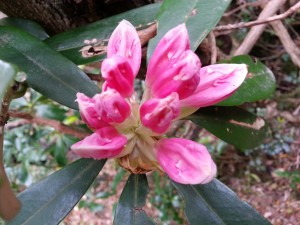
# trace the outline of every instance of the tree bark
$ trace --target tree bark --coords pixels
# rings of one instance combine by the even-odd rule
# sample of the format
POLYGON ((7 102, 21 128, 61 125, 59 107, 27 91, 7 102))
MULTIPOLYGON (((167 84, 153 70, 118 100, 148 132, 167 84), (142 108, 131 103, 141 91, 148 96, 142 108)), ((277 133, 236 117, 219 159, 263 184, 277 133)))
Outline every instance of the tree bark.
POLYGON ((58 33, 99 20, 116 14, 154 2, 154 0, 25 0, 0 0, 0 11, 11 17, 17 17, 35 21, 44 27, 49 34, 54 34, 58 33))

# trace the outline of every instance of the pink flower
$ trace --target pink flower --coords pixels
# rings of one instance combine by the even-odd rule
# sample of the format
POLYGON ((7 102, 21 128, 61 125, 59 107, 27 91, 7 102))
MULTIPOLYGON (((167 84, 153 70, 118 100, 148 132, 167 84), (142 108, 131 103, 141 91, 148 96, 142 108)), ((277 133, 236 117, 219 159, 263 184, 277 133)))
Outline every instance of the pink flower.
POLYGON ((159 140, 155 146, 155 149, 157 156, 159 162, 164 171, 175 181, 184 184, 190 184, 209 183, 216 174, 216 166, 207 150, 205 146, 192 141, 186 139, 176 138, 170 138, 168 139, 163 139, 159 140))
POLYGON ((110 90, 105 91, 100 94, 96 94, 93 98, 95 102, 95 109, 98 115, 98 118, 102 121, 106 122, 107 123, 122 123, 131 113, 130 105, 128 103, 118 92, 113 89, 108 89, 110 90))
POLYGON ((149 128, 156 133, 160 134, 164 134, 170 126, 175 119, 179 116, 180 112, 178 94, 175 92, 171 92, 173 93, 164 98, 152 98, 149 100, 143 103, 140 108, 140 115, 142 124, 146 127, 149 128))
POLYGON ((94 99, 88 97, 81 93, 77 93, 77 99, 76 101, 78 102, 79 110, 82 120, 92 129, 98 129, 108 125, 107 124, 107 123, 102 120, 100 120, 98 114, 96 110, 95 101, 94 99))
POLYGON ((135 28, 127 21, 123 20, 111 35, 108 45, 108 58, 103 61, 101 71, 105 81, 101 93, 90 98, 80 93, 76 94, 82 119, 95 133, 74 144, 71 148, 74 152, 82 157, 91 157, 96 159, 111 158, 117 158, 117 162, 123 167, 134 173, 143 173, 153 170, 164 171, 174 181, 185 184, 202 184, 210 182, 216 174, 216 166, 205 146, 192 141, 180 138, 165 138, 166 133, 174 121, 192 113, 199 108, 214 104, 230 96, 243 82, 247 74, 247 67, 243 64, 220 64, 202 67, 199 58, 190 48, 188 33, 184 23, 167 32, 158 44, 149 62, 145 83, 146 87, 142 100, 136 99, 134 91, 134 79, 139 70, 141 59, 141 45, 135 28))
POLYGON ((133 93, 134 89, 133 85, 134 79, 134 75, 131 67, 127 59, 117 55, 111 57, 104 60, 102 64, 101 70, 103 78, 106 80, 103 85, 103 90, 107 90, 109 88, 114 89, 120 93, 123 97, 130 97, 133 93))
POLYGON ((118 133, 116 129, 112 126, 108 126, 97 130, 91 135, 76 143, 72 147, 72 151, 77 154, 84 158, 92 158, 96 159, 111 158, 117 156, 122 150, 127 142, 127 140, 125 136, 118 133))

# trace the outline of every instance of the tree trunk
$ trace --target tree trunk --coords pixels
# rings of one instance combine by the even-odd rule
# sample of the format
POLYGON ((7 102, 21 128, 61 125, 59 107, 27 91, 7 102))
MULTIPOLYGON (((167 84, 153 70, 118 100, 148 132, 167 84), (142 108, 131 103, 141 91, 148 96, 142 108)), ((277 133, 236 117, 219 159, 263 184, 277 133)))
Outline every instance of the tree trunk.
POLYGON ((54 34, 58 33, 99 20, 116 14, 154 2, 154 0, 25 0, 0 0, 0 11, 11 17, 17 17, 32 20, 37 22, 44 27, 49 34, 54 34))

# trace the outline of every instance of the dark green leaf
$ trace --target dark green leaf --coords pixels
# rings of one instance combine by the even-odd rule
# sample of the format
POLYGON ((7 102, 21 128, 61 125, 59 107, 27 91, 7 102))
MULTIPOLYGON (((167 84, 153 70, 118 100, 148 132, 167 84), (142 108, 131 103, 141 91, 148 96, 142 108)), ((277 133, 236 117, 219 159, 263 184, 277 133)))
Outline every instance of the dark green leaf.
POLYGON ((177 0, 175 5, 173 0, 164 0, 156 19, 158 22, 158 29, 157 36, 149 42, 148 50, 147 54, 149 59, 153 52, 158 42, 163 36, 166 32, 178 25, 182 23, 186 23, 190 38, 191 48, 192 50, 196 50, 199 45, 209 32, 213 29, 220 19, 231 1, 231 0, 189 0, 190 1, 182 0, 177 0))
POLYGON ((91 40, 95 38, 99 41, 108 40, 112 32, 121 20, 125 19, 132 23, 135 27, 142 27, 155 20, 155 16, 157 13, 161 4, 152 4, 132 10, 86 25, 51 37, 45 40, 47 44, 56 50, 60 52, 77 64, 84 64, 90 62, 98 61, 103 59, 103 55, 99 56, 84 58, 79 50, 86 45, 84 42, 86 40, 91 40))
POLYGON ((19 18, 15 18, 8 17, 0 19, 0 26, 11 26, 16 27, 31 34, 39 39, 43 40, 49 37, 49 36, 41 26, 37 23, 33 21, 19 18))
POLYGON ((155 223, 150 219, 142 208, 145 204, 147 195, 149 190, 148 189, 148 184, 146 175, 144 174, 137 175, 131 174, 121 195, 119 201, 116 211, 114 219, 114 225, 141 225, 139 224, 148 225, 154 225, 155 223))
POLYGON ((36 224, 51 225, 58 224, 65 217, 81 198, 94 180, 105 163, 105 159, 100 161, 91 159, 80 159, 70 164, 59 171, 54 173, 38 183, 33 185, 27 189, 18 196, 22 203, 22 207, 20 212, 13 220, 8 223, 8 225, 24 225, 26 224, 31 225, 36 224))
POLYGON ((2 106, 2 101, 5 96, 6 91, 9 86, 13 80, 17 72, 15 68, 11 65, 7 63, 0 60, 0 114, 2 110, 1 108, 2 106))
POLYGON ((0 27, 0 58, 6 61, 17 65, 20 69, 26 73, 28 84, 37 91, 46 96, 66 106, 77 109, 77 104, 75 103, 76 93, 81 91, 91 97, 99 91, 97 86, 74 64, 66 58, 49 47, 44 43, 31 35, 13 27, 0 27))
POLYGON ((218 103, 218 105, 226 106, 230 106, 239 105, 246 102, 253 102, 259 100, 265 99, 271 96, 274 91, 276 87, 276 83, 275 78, 271 70, 267 68, 264 64, 257 60, 253 60, 250 56, 246 55, 237 56, 232 58, 232 59, 224 62, 229 63, 235 63, 239 64, 244 63, 248 65, 248 70, 249 72, 247 77, 243 83, 233 95, 222 102, 218 103))
POLYGON ((203 127, 216 136, 225 141, 236 146, 241 149, 246 149, 253 148, 259 145, 264 139, 268 133, 268 127, 266 123, 262 118, 258 117, 251 113, 240 108, 236 107, 206 107, 200 109, 194 114, 188 117, 195 123, 203 127))
POLYGON ((185 213, 188 220, 191 225, 264 225, 272 225, 254 209, 246 203, 240 200, 235 193, 219 181, 216 179, 209 183, 204 185, 184 185, 173 182, 174 185, 185 200, 185 213))

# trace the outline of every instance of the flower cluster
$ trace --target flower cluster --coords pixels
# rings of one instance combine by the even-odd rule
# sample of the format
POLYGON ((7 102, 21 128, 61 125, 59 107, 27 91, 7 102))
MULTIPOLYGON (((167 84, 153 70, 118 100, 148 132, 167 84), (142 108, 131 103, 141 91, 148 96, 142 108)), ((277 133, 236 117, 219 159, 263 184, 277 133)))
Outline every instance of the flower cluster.
POLYGON ((247 74, 247 67, 243 64, 220 64, 201 67, 201 63, 198 57, 190 48, 188 33, 185 24, 179 25, 165 34, 158 44, 149 62, 145 82, 145 90, 141 100, 137 99, 134 89, 134 79, 139 71, 141 60, 141 44, 135 28, 127 21, 123 20, 112 33, 107 46, 107 57, 103 62, 101 68, 102 75, 105 80, 102 88, 102 92, 90 98, 81 93, 76 94, 82 120, 95 132, 89 136, 71 146, 72 151, 82 157, 98 159, 115 158, 122 167, 134 173, 144 173, 154 170, 167 173, 170 178, 177 182, 185 184, 197 184, 210 182, 216 174, 216 166, 205 146, 195 142, 181 138, 166 138, 165 135, 173 122, 191 114, 201 107, 212 105, 228 97, 241 85, 247 74))

